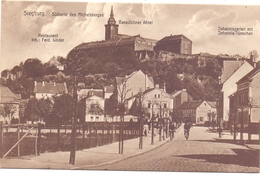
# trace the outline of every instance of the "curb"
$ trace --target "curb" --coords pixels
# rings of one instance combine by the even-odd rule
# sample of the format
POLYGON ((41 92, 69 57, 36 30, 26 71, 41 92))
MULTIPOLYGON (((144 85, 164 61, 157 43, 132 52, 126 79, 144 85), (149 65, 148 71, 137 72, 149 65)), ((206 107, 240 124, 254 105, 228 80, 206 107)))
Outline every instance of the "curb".
MULTIPOLYGON (((150 149, 144 151, 144 150, 139 153, 137 153, 131 154, 122 158, 115 160, 99 164, 93 165, 89 165, 74 167, 70 168, 73 170, 76 170, 81 168, 85 168, 98 167, 106 165, 115 163, 123 160, 129 158, 143 154, 153 150, 161 146, 170 141, 170 138, 169 140, 165 140, 165 141, 150 149)), ((182 126, 182 124, 176 131, 176 133, 179 132, 182 126)), ((141 148, 140 150, 142 150, 141 148)))
POLYGON ((260 151, 260 149, 253 148, 246 144, 244 146, 248 148, 250 150, 256 151, 256 152, 260 151))

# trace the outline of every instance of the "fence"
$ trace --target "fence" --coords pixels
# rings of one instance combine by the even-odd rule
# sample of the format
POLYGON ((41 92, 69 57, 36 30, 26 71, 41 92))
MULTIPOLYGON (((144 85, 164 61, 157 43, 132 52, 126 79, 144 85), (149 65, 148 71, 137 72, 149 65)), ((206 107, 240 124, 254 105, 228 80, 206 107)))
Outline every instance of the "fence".
MULTIPOLYGON (((66 151, 70 151, 71 129, 71 124, 62 124, 58 127, 57 125, 45 126, 41 124, 35 125, 22 124, 10 125, 4 125, 0 121, 0 157, 18 157, 26 155, 39 155, 44 152, 66 151)), ((88 122, 76 125, 77 132, 76 137, 76 142, 77 150, 80 150, 109 144, 118 141, 119 137, 119 126, 120 122, 88 122)), ((128 123, 130 122, 123 122, 123 132, 124 140, 139 137, 140 132, 139 128, 139 124, 136 122, 128 123)))

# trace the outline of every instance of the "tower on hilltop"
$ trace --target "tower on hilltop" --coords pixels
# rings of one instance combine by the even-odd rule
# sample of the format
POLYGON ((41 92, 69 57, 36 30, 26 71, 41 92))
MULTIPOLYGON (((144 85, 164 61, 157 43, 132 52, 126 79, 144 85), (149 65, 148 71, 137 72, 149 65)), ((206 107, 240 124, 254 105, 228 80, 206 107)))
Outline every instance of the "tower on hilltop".
POLYGON ((119 25, 117 24, 116 23, 116 19, 115 21, 113 10, 113 5, 111 8, 110 19, 109 17, 108 22, 105 26, 105 40, 117 40, 118 38, 118 29, 119 25))

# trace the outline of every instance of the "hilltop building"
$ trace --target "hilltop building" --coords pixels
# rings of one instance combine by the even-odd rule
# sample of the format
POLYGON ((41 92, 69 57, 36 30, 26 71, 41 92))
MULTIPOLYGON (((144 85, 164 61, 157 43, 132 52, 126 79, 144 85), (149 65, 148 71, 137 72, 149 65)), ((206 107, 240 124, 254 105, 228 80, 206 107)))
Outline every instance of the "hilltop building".
POLYGON ((127 46, 131 48, 139 59, 153 58, 155 54, 154 49, 157 48, 157 50, 163 50, 168 51, 175 52, 179 54, 191 54, 192 45, 192 41, 183 35, 172 35, 159 40, 158 46, 156 46, 158 40, 142 37, 140 34, 132 36, 124 34, 119 34, 119 25, 117 24, 114 16, 113 7, 111 9, 110 16, 105 27, 105 40, 93 42, 82 43, 74 48, 72 51, 82 50, 86 51, 91 50, 97 50, 99 51, 105 48, 114 48, 120 46, 127 46))

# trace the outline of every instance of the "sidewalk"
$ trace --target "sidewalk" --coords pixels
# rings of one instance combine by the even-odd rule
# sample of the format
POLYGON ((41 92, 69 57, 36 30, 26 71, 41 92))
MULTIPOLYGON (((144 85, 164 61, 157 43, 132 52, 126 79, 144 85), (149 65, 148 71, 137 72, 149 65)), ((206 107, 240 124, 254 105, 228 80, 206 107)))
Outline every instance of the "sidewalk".
MULTIPOLYGON (((236 143, 239 144, 244 145, 248 148, 254 150, 260 150, 260 148, 259 135, 255 134, 251 134, 251 142, 248 141, 248 134, 246 133, 243 134, 243 144, 241 144, 240 137, 240 133, 238 133, 236 137, 236 143)), ((222 135, 221 138, 216 138, 218 137, 214 138, 217 140, 220 139, 233 141, 235 144, 234 137, 234 136, 229 133, 231 132, 227 130, 223 130, 225 131, 222 131, 222 135)), ((218 135, 218 131, 215 129, 216 130, 210 129, 211 131, 216 133, 216 135, 218 135)))
MULTIPOLYGON (((43 153, 39 156, 27 156, 19 158, 8 158, 0 159, 0 168, 22 168, 45 169, 78 169, 104 165, 107 164, 116 162, 126 158, 141 154, 148 151, 153 149, 167 142, 169 138, 159 141, 159 136, 157 135, 155 136, 153 145, 151 145, 151 137, 149 132, 148 137, 143 137, 143 149, 139 149, 139 138, 132 139, 124 141, 124 147, 123 154, 118 154, 118 150, 119 146, 118 142, 107 145, 97 147, 88 149, 81 150, 76 152, 76 158, 75 165, 68 164, 69 160, 70 152, 63 152, 43 153)), ((180 135, 182 126, 176 130, 176 135, 180 135)))

